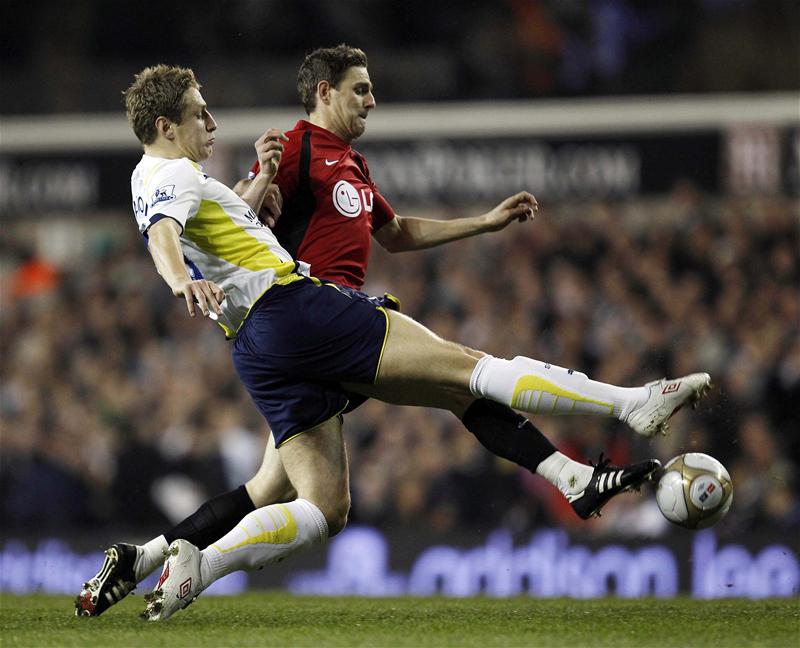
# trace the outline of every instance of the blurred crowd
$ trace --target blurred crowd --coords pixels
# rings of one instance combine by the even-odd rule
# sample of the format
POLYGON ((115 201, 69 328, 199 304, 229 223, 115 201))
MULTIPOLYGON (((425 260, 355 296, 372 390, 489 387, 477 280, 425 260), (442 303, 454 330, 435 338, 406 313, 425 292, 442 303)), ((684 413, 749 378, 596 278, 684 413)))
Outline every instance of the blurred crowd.
POLYGON ((213 106, 238 108, 296 104, 295 76, 303 55, 313 48, 347 42, 368 52, 380 101, 457 100, 702 92, 751 92, 798 89, 800 64, 796 55, 800 41, 800 5, 794 0, 517 0, 428 2, 424 0, 293 0, 228 0, 199 6, 194 2, 174 0, 153 12, 132 1, 75 0, 71 2, 6 0, 0 25, 2 74, 0 78, 0 113, 119 111, 120 91, 143 66, 160 62, 192 66, 212 91, 207 98, 213 106))
MULTIPOLYGON (((800 273, 797 205, 784 197, 724 198, 704 196, 683 184, 667 195, 614 202, 544 205, 535 221, 424 252, 390 255, 376 248, 365 289, 374 295, 389 290, 401 297, 404 310, 446 337, 500 356, 526 355, 585 372, 596 379, 627 386, 701 370, 711 373, 715 388, 696 411, 680 411, 673 419, 670 435, 651 442, 637 437, 619 421, 581 417, 532 417, 535 423, 561 450, 580 460, 596 460, 602 451, 617 464, 654 455, 664 461, 681 452, 700 450, 725 463, 734 480, 735 502, 725 524, 738 531, 800 526, 798 411, 800 392, 800 273)), ((5 240, 2 252, 2 308, 0 312, 0 523, 7 531, 78 530, 105 525, 155 529, 190 514, 204 499, 244 482, 259 465, 268 429, 237 380, 222 331, 209 320, 188 318, 184 302, 174 298, 157 275, 131 220, 119 215, 122 238, 81 258, 74 266, 57 267, 18 241, 5 240)), ((617 498, 598 521, 581 523, 554 488, 528 472, 489 454, 450 414, 432 410, 392 407, 371 400, 345 419, 353 499, 352 520, 383 526, 417 525, 442 534, 467 526, 487 530, 499 525, 523 533, 544 524, 607 533, 658 535, 669 529, 654 507, 653 491, 617 498)))

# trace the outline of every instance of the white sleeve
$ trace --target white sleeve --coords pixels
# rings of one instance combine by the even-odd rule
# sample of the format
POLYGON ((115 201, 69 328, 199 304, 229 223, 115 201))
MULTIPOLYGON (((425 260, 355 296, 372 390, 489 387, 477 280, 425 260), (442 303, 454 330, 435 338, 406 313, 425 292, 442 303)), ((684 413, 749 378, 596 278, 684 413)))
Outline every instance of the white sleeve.
POLYGON ((181 228, 185 228, 186 222, 197 214, 202 198, 205 176, 186 159, 170 160, 160 165, 147 180, 142 188, 142 198, 146 206, 145 210, 136 213, 140 231, 144 232, 157 221, 167 217, 172 218, 180 224, 181 228))

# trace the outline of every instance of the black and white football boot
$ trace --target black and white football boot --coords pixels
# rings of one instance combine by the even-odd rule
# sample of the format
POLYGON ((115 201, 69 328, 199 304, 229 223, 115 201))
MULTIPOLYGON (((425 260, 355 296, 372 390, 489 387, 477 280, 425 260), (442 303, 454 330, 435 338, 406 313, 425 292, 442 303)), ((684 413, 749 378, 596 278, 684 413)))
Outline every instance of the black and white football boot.
POLYGON ((83 584, 83 588, 75 600, 75 614, 79 617, 87 617, 98 616, 127 596, 136 586, 134 567, 139 550, 134 544, 118 543, 113 545, 105 551, 105 559, 98 573, 89 581, 83 584))
POLYGON ((660 462, 654 459, 625 466, 615 466, 601 453, 599 460, 596 465, 590 462, 594 469, 591 479, 584 490, 576 494, 567 494, 567 498, 575 511, 581 519, 587 519, 593 516, 600 516, 600 510, 611 498, 623 492, 634 490, 638 490, 642 483, 648 481, 661 466, 660 462))

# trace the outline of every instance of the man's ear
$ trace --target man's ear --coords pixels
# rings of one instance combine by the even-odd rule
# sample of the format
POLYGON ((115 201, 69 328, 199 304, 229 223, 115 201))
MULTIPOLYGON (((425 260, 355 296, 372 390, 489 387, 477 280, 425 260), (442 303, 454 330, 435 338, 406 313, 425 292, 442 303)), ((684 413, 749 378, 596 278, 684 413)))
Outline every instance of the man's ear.
POLYGON ((162 135, 167 139, 170 140, 174 139, 174 133, 173 122, 167 118, 163 116, 158 116, 155 123, 157 132, 162 135))
POLYGON ((330 96, 332 87, 328 80, 323 80, 318 83, 317 88, 317 96, 319 101, 321 101, 327 105, 330 103, 330 96))

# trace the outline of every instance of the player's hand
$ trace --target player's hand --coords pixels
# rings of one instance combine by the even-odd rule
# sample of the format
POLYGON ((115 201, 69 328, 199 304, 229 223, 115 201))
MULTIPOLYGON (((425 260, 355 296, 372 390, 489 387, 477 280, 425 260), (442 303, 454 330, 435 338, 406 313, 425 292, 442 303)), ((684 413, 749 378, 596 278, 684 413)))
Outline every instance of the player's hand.
POLYGON ((267 189, 263 203, 259 215, 260 220, 266 225, 271 228, 275 228, 282 211, 282 195, 279 188, 276 184, 270 184, 267 189))
POLYGON ((538 203, 534 196, 528 192, 523 191, 502 201, 499 205, 485 215, 486 227, 486 231, 499 231, 515 220, 521 222, 533 219, 538 211, 538 203))
POLYGON ((281 131, 270 127, 255 143, 255 147, 260 167, 260 173, 267 176, 270 182, 277 173, 284 148, 282 141, 288 141, 288 137, 281 131))
POLYGON ((190 317, 195 317, 197 308, 205 316, 209 316, 210 312, 220 316, 222 313, 220 306, 225 297, 223 290, 213 282, 204 279, 188 281, 178 289, 173 291, 176 296, 184 296, 190 317))

